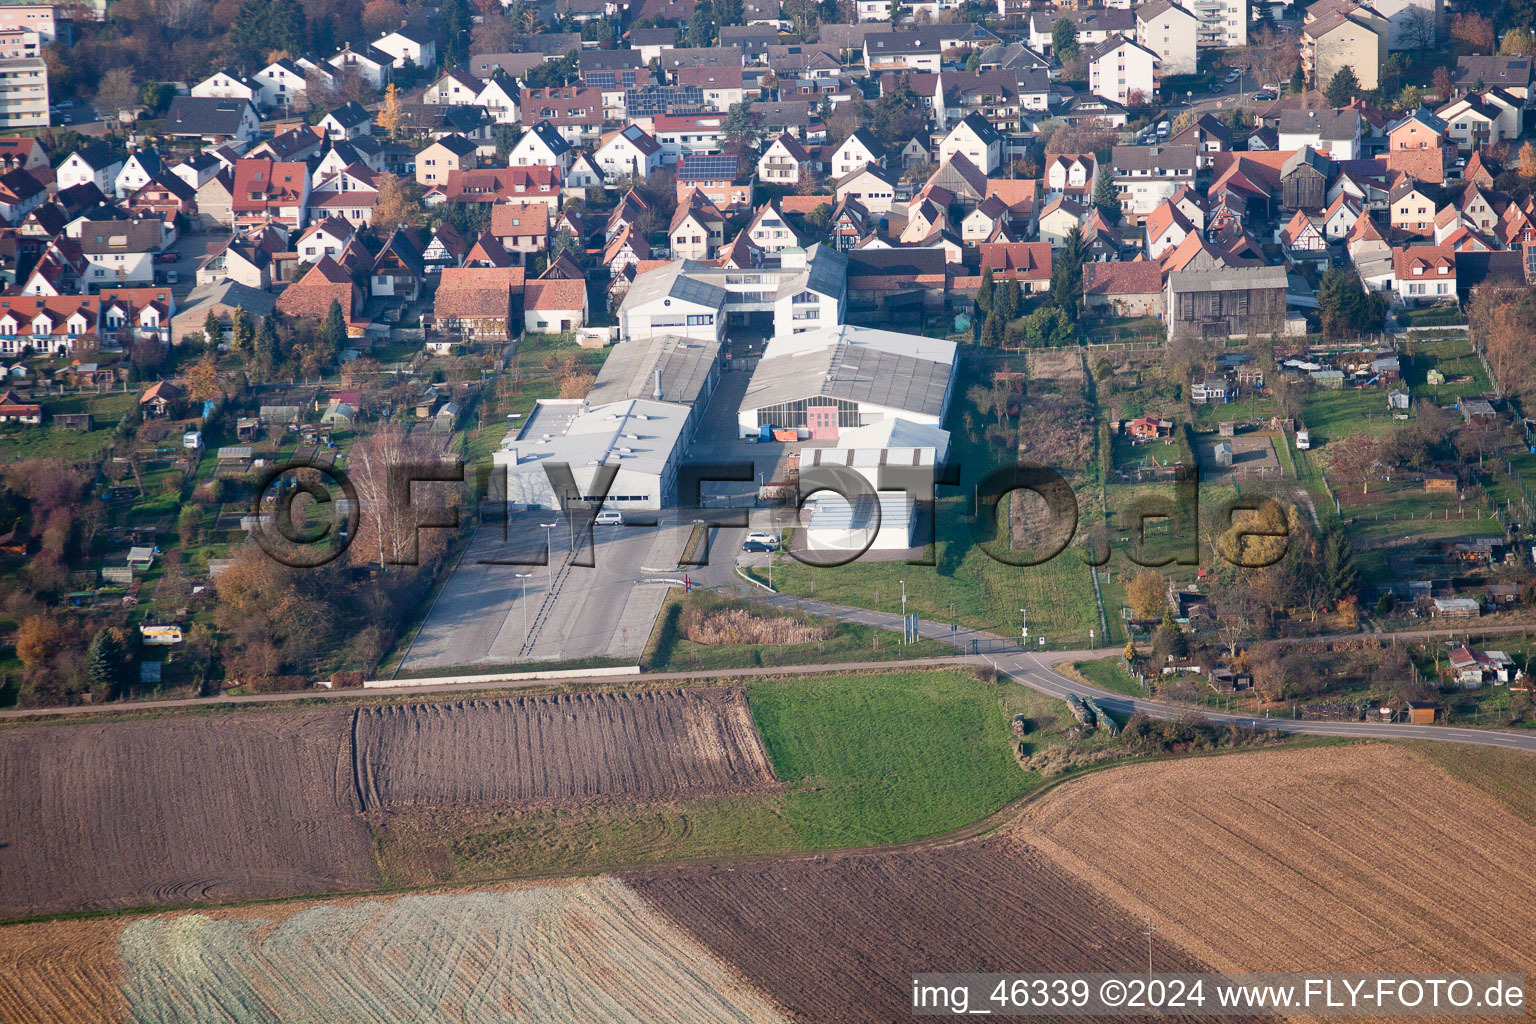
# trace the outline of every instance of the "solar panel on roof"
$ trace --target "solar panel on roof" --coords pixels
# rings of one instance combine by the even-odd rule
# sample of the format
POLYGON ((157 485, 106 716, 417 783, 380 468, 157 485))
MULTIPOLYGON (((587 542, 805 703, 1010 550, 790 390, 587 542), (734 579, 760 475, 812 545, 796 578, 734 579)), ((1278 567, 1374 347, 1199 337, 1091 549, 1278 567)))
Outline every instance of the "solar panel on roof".
POLYGON ((692 155, 684 157, 677 176, 681 180, 735 178, 739 165, 737 157, 730 155, 692 155))

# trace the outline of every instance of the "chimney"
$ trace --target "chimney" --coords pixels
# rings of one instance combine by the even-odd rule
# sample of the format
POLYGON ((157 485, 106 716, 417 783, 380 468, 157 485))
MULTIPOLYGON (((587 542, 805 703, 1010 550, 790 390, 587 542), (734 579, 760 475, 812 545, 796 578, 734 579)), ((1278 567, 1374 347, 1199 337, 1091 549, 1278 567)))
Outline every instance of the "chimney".
POLYGON ((662 400, 664 396, 661 379, 661 371, 658 367, 656 371, 656 383, 653 395, 654 399, 658 401, 662 400))

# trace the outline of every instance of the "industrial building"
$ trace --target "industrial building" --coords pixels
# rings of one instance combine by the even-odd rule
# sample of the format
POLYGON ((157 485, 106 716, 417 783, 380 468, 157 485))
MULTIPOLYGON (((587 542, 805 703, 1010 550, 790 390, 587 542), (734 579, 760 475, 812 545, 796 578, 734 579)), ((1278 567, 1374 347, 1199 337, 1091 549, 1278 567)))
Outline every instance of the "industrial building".
POLYGON ((754 372, 738 412, 738 427, 742 437, 759 437, 772 429, 795 430, 812 439, 838 440, 842 431, 896 419, 941 428, 954 386, 956 345, 950 341, 844 324, 798 334, 777 334, 768 344, 754 372))
POLYGON ((515 438, 509 436, 492 456, 497 470, 493 486, 504 485, 508 508, 568 509, 574 507, 594 507, 600 500, 604 508, 619 510, 656 510, 675 503, 678 467, 686 447, 685 431, 692 406, 636 399, 591 406, 583 399, 541 400, 515 438), (598 474, 605 465, 617 472, 605 496, 598 495, 598 474))
POLYGON ((587 396, 588 404, 595 406, 633 399, 646 399, 685 406, 688 410, 684 428, 684 444, 690 442, 721 375, 722 343, 717 337, 693 338, 675 334, 659 334, 647 338, 620 342, 611 350, 587 396))
POLYGON ((786 336, 842 324, 847 306, 848 257, 826 245, 818 244, 806 249, 791 247, 761 259, 761 264, 741 268, 691 260, 677 260, 637 276, 622 300, 618 315, 622 340, 646 339, 657 333, 676 334, 695 339, 722 339, 728 322, 745 323, 755 317, 772 321, 772 334, 786 336))

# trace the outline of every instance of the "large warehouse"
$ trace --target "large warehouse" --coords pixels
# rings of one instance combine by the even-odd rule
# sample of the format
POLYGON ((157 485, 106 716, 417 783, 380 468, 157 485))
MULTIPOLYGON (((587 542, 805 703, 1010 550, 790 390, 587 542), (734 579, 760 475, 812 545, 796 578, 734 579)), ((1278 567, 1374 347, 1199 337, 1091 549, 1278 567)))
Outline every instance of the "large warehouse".
MULTIPOLYGON (((588 408, 584 399, 541 400, 516 438, 507 438, 493 455, 493 465, 504 468, 508 508, 562 509, 598 501, 594 484, 601 466, 613 466, 617 473, 602 502, 605 509, 657 510, 675 504, 677 468, 686 446, 684 435, 691 406, 632 399, 588 408), (577 494, 559 494, 560 471, 550 474, 550 467, 566 466, 577 494)), ((498 472, 495 487, 503 482, 498 472)))
POLYGON ((812 439, 836 440, 842 430, 867 426, 892 418, 941 427, 954 387, 956 345, 950 341, 844 324, 798 334, 777 334, 768 344, 752 376, 737 416, 742 437, 756 437, 771 428, 805 430, 812 439))

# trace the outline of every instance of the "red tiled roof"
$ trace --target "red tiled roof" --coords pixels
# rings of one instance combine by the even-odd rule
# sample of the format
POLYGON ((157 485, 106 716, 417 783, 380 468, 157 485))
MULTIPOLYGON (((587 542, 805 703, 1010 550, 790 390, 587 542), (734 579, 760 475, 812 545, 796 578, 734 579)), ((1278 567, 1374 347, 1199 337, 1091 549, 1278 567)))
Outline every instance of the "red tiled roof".
POLYGON ((580 310, 584 308, 586 296, 586 283, 584 279, 563 279, 539 280, 527 283, 525 290, 525 309, 551 311, 580 310))
POLYGON ((1084 293, 1091 295, 1138 295, 1158 293, 1162 290, 1163 280, 1159 264, 1144 259, 1131 262, 1091 262, 1084 264, 1083 271, 1084 293))

